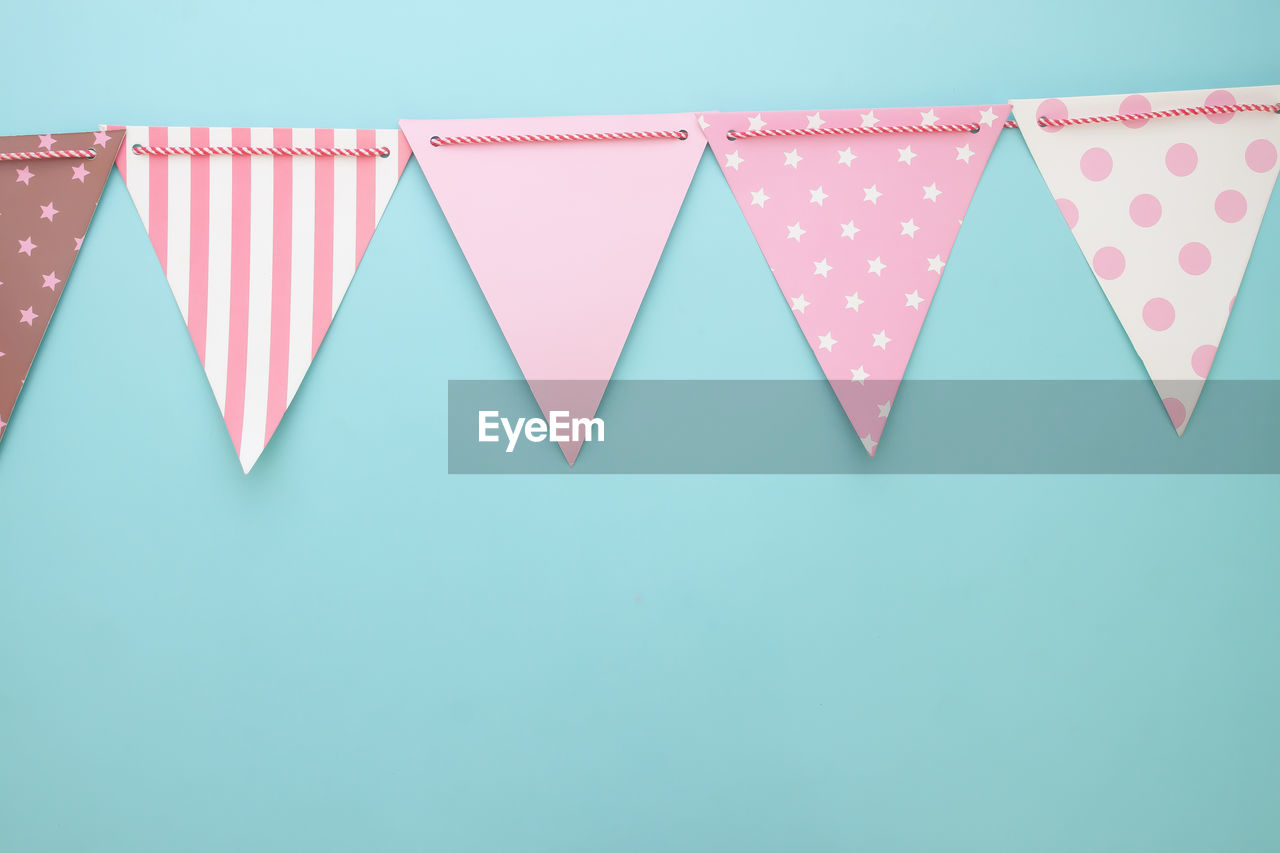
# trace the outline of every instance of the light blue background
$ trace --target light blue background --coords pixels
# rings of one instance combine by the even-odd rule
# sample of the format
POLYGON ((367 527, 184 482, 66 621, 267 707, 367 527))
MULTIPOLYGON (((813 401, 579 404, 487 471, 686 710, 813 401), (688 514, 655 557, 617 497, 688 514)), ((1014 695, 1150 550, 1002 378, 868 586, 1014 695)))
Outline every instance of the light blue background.
MULTIPOLYGON (((518 377, 517 369, 416 164, 409 165, 308 380, 252 477, 243 477, 165 280, 121 182, 114 176, 0 452, 0 851, 261 851, 1260 851, 1280 849, 1276 478, 1006 477, 450 477, 445 471, 446 380, 518 377)), ((397 118, 915 105, 1280 82, 1275 3, 1083 2, 671 3, 331 3, 93 4, 67 0, 5 10, 0 133, 86 130, 99 123, 393 126, 397 118)), ((1008 133, 992 157, 910 368, 912 377, 1142 377, 1141 367, 1061 221, 1018 135, 1008 133)), ((818 372, 710 155, 704 159, 616 374, 621 377, 817 378, 818 372)), ((1280 218, 1271 212, 1214 369, 1216 377, 1280 377, 1280 218)), ((1170 429, 1153 395, 1150 430, 1170 429)))

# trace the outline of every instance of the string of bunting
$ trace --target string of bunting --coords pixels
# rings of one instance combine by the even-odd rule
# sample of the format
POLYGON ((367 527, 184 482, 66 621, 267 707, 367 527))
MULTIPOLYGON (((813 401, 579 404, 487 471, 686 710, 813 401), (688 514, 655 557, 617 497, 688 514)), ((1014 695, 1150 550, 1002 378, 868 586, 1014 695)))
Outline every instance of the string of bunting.
MULTIPOLYGON (((1237 115, 1280 115, 1280 85, 1233 89, 1023 100, 989 105, 853 110, 402 121, 399 129, 102 127, 97 132, 0 137, 0 161, 18 166, 0 185, 0 265, 0 438, 5 430, 112 167, 118 168, 146 229, 246 474, 266 447, 317 353, 409 158, 419 163, 543 413, 566 411, 575 419, 594 417, 703 153, 708 144, 796 321, 868 454, 873 456, 971 200, 1002 129, 1020 130, 1057 207, 1149 374, 1176 432, 1184 432, 1213 361, 1280 167, 1280 123, 1237 115), (446 156, 428 153, 441 148, 486 149, 446 156), (612 258, 603 288, 600 258, 612 258)), ((572 465, 582 445, 568 442, 560 447, 572 465)))

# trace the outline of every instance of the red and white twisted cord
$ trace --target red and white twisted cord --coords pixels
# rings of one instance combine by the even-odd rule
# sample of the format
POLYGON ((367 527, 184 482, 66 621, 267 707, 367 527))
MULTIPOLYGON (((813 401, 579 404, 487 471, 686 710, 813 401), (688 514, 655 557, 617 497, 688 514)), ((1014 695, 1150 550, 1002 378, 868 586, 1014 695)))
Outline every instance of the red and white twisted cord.
MULTIPOLYGON (((978 132, 983 125, 975 122, 962 124, 898 125, 891 126, 773 129, 763 129, 740 131, 730 130, 725 136, 730 140, 769 137, 793 137, 839 135, 869 135, 911 133, 933 133, 978 132)), ((1192 107, 1155 111, 1074 118, 1054 118, 1039 116, 1036 123, 1042 127, 1064 127, 1115 122, 1202 115, 1223 115, 1244 112, 1263 112, 1280 113, 1280 104, 1232 104, 1232 105, 1192 107)), ((1014 120, 1003 122, 1004 129, 1015 129, 1019 126, 1014 120)))
MULTIPOLYGON (((729 130, 725 137, 730 140, 772 137, 793 137, 839 135, 870 135, 916 133, 955 133, 960 132, 977 133, 984 126, 979 122, 952 124, 938 123, 927 125, 893 125, 879 126, 800 128, 785 129, 729 130)), ((1004 123, 1004 128, 1017 128, 1016 122, 1008 121, 1004 123)))
POLYGON ((134 154, 144 154, 160 156, 186 155, 191 156, 236 155, 305 156, 321 157, 387 157, 391 153, 389 148, 309 148, 275 147, 220 146, 206 147, 155 147, 136 144, 131 147, 134 154))
POLYGON ((1243 112, 1280 112, 1280 104, 1232 104, 1231 105, 1190 107, 1146 112, 1074 118, 1051 118, 1043 116, 1038 117, 1037 122, 1041 127, 1063 127, 1123 121, 1133 121, 1175 117, 1205 115, 1222 115, 1243 112))
POLYGON ((0 153, 0 161, 24 161, 66 159, 93 159, 97 154, 92 150, 75 149, 77 150, 43 151, 15 152, 9 153, 0 153))
POLYGON ((629 131, 590 133, 556 134, 493 135, 448 137, 432 136, 430 142, 433 147, 453 145, 503 143, 533 143, 668 139, 683 140, 688 138, 688 130, 676 130, 646 131, 629 131))

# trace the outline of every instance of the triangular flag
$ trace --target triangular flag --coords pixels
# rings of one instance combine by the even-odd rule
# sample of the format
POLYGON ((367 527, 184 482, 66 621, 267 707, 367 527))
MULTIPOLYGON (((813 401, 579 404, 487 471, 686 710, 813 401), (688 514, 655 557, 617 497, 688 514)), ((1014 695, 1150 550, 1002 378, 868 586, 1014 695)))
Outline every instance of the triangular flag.
POLYGON ((91 132, 0 137, 0 154, 6 155, 0 175, 0 434, 2 438, 42 338, 68 279, 124 135, 119 131, 91 132), (59 157, 61 152, 70 152, 81 156, 59 157))
POLYGON ((1185 430, 1215 356, 1277 176, 1277 147, 1280 143, 1280 117, 1266 111, 1195 115, 1062 126, 1040 126, 1038 118, 1076 119, 1237 104, 1277 104, 1280 86, 1263 87, 1012 101, 1013 110, 1029 148, 1070 229, 1147 370, 1179 435, 1185 430))
MULTIPOLYGON (((569 412, 572 417, 594 417, 706 145, 692 114, 658 115, 466 120, 405 120, 402 127, 537 402, 548 419, 554 411, 569 412), (433 144, 433 138, 486 138, 541 134, 543 140, 433 144), (604 135, 593 140, 549 141, 547 135, 604 135), (610 138, 614 135, 661 135, 666 138, 610 138)), ((577 458, 581 441, 559 444, 570 464, 577 458)))
POLYGON ((130 126, 117 163, 156 251, 206 373, 244 471, 248 473, 276 429, 322 342, 411 153, 398 130, 165 127, 130 126), (271 154, 149 154, 134 150, 136 146, 162 148, 199 148, 387 149, 386 156, 326 156, 271 154))
POLYGON ((706 114, 702 125, 716 157, 786 300, 868 454, 874 456, 891 407, 968 206, 1008 114, 1007 105, 706 114), (736 137, 731 131, 823 131, 814 135, 736 137), (969 128, 926 132, 883 132, 893 127, 954 126, 969 128), (876 133, 832 133, 844 129, 881 129, 876 133))

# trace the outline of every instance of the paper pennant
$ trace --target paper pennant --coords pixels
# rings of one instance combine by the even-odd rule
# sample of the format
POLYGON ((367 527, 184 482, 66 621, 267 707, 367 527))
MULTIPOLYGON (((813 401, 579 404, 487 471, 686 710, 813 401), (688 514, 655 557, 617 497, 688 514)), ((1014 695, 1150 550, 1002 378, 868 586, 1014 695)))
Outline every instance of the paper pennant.
POLYGON ((1037 117, 1078 118, 1238 103, 1276 104, 1280 99, 1280 86, 1013 101, 1013 110, 1031 152, 1070 229, 1147 370, 1179 435, 1185 430, 1215 356, 1277 176, 1277 148, 1280 144, 1280 118, 1270 112, 1191 116, 1061 127, 1039 127, 1037 117))
POLYGON ((1009 111, 1005 105, 709 114, 702 116, 704 130, 732 190, 790 308, 869 455, 874 456, 891 407, 971 199, 1009 111), (912 126, 977 123, 978 132, 897 133, 728 139, 729 130, 912 126))
POLYGON ((68 279, 124 135, 118 131, 0 137, 0 153, 93 150, 94 158, 11 161, 0 164, 0 439, 4 435, 19 394, 68 279))
POLYGON ((208 378, 244 471, 248 473, 272 436, 320 346, 411 153, 398 130, 149 127, 131 126, 117 162, 165 273, 208 378), (164 147, 207 146, 390 148, 389 157, 328 157, 268 155, 154 156, 131 151, 135 145, 164 147))
MULTIPOLYGON (((400 122, 402 127, 542 412, 566 411, 575 417, 594 417, 705 146, 693 114, 400 122), (509 143, 433 146, 430 138, 491 135, 599 133, 688 130, 688 139, 663 139, 509 143)), ((570 465, 575 461, 581 443, 560 444, 570 465)))

